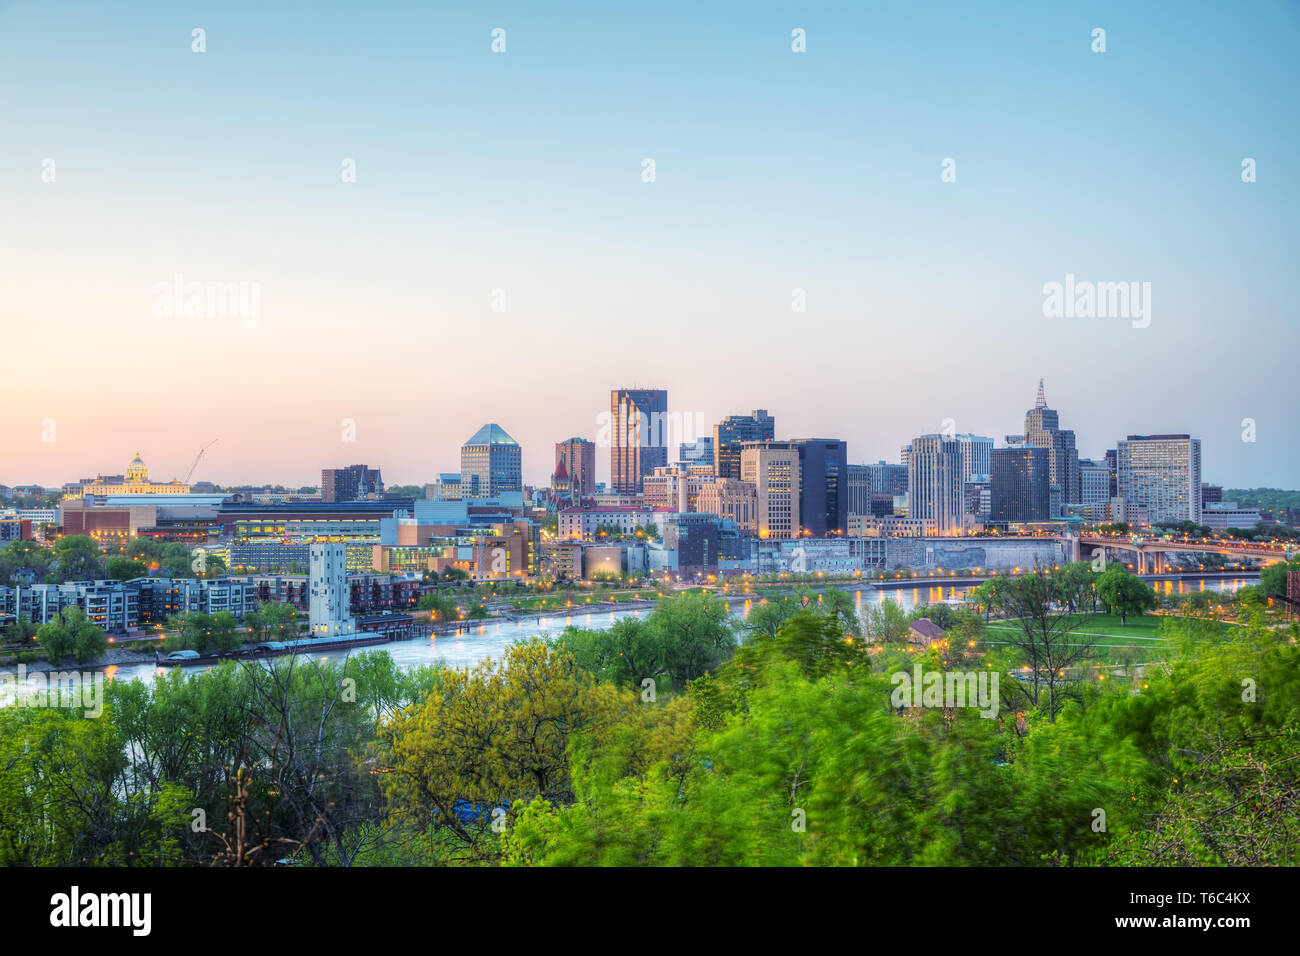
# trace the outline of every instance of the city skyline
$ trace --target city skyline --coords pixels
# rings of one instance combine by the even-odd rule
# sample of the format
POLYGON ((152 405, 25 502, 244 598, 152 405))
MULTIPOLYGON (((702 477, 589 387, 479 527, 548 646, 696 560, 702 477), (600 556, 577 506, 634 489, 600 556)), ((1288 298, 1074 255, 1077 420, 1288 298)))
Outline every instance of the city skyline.
POLYGON ((112 14, 88 2, 0 10, 0 77, 10 91, 0 186, 0 293, 12 362, 0 379, 0 482, 47 482, 114 468, 123 448, 143 448, 161 479, 182 475, 200 444, 220 436, 196 477, 223 483, 312 483, 322 465, 375 460, 400 484, 455 470, 458 444, 484 421, 499 421, 524 447, 525 482, 544 482, 554 441, 594 434, 608 383, 654 382, 671 393, 670 407, 712 421, 760 407, 779 416, 783 435, 836 434, 856 461, 892 460, 899 443, 955 420, 958 433, 1014 432, 1039 376, 1076 434, 1081 455, 1096 458, 1126 433, 1190 432, 1202 438, 1207 478, 1229 486, 1295 486, 1300 453, 1288 418, 1289 350, 1299 298, 1296 155, 1296 8, 1266 3, 1246 17, 1205 3, 1181 6, 1177 18, 1112 2, 1078 10, 937 8, 791 11, 740 7, 719 32, 684 4, 665 4, 652 22, 592 6, 590 17, 554 17, 523 5, 430 11, 380 3, 363 23, 320 9, 306 17, 239 4, 195 13, 146 2, 112 14), (1047 317, 1046 287, 1079 283, 1150 283, 1144 319, 1047 317), (172 285, 237 283, 256 293, 256 317, 188 316, 172 285), (483 388, 481 353, 491 348, 492 389, 483 388), (791 52, 793 29, 806 31, 806 53, 791 52), (495 28, 507 31, 506 51, 492 52, 495 28), (1106 52, 1093 52, 1095 28, 1106 29, 1106 52), (205 30, 205 52, 193 52, 193 29, 205 30))
MULTIPOLYGON (((206 451, 190 482, 207 481, 220 485, 244 485, 279 484, 288 487, 319 487, 322 468, 343 468, 347 457, 377 461, 382 468, 398 475, 385 483, 391 486, 429 483, 440 474, 459 472, 462 438, 455 441, 450 449, 437 448, 437 460, 430 457, 434 446, 431 441, 420 444, 420 454, 432 462, 420 474, 407 474, 379 459, 375 444, 365 445, 359 439, 354 442, 338 442, 332 457, 305 463, 296 463, 290 469, 294 475, 302 474, 305 480, 297 481, 290 477, 271 475, 259 478, 222 478, 210 469, 209 458, 223 458, 213 448, 206 451)), ((167 444, 142 455, 149 461, 155 480, 166 481, 182 476, 194 461, 194 453, 183 449, 178 439, 172 437, 167 444), (169 469, 168 460, 176 461, 175 475, 169 469), (155 459, 163 464, 154 465, 155 459)), ((114 474, 115 457, 121 458, 121 447, 113 446, 106 464, 74 468, 63 474, 46 477, 0 474, 0 483, 11 485, 39 483, 53 487, 78 478, 114 474)), ((560 439, 551 440, 548 445, 544 439, 538 445, 538 454, 530 456, 528 443, 521 441, 524 483, 536 487, 548 485, 554 467, 553 447, 560 439)), ((1188 431, 1180 428, 1142 428, 1126 425, 1104 446, 1090 450, 1080 439, 1079 458, 1100 459, 1120 441, 1133 434, 1171 434, 1188 431)), ((846 438, 851 463, 874 463, 882 460, 892 464, 898 463, 898 442, 884 441, 878 454, 862 452, 850 438, 846 438)), ((1237 483, 1223 478, 1211 455, 1206 451, 1205 483, 1228 487, 1287 487, 1260 481, 1237 483)), ((597 482, 609 484, 609 446, 597 443, 598 454, 595 459, 597 482)), ((595 440, 603 429, 608 431, 609 414, 607 408, 593 414, 591 429, 586 435, 575 433, 570 436, 595 440)), ((997 436, 1008 430, 998 422, 955 435, 956 438, 984 433, 994 438, 995 445, 1001 448, 1005 443, 997 436)), ((524 427, 506 428, 512 433, 549 433, 544 425, 528 423, 527 417, 521 417, 524 427)), ((682 413, 674 422, 709 421, 706 412, 682 413)), ((391 447, 399 450, 389 458, 399 462, 410 459, 409 446, 404 443, 391 447)), ((669 461, 676 461, 677 437, 673 434, 666 443, 669 461)), ((783 424, 777 431, 776 440, 785 440, 799 431, 796 425, 787 430, 783 424)), ((1034 407, 1032 397, 1025 410, 1009 417, 1011 429, 1034 407)), ((941 422, 915 434, 943 433, 947 423, 941 422)), ((1064 412, 1069 423, 1075 424, 1074 413, 1056 405, 1049 399, 1049 408, 1064 412)), ((668 408, 670 416, 679 414, 669 387, 668 408)), ((706 428, 698 437, 709 437, 712 433, 712 422, 706 428)), ((730 415, 742 414, 734 409, 719 416, 717 422, 730 415)), ((227 443, 224 435, 216 448, 224 444, 238 446, 238 440, 227 443)), ((6 457, 2 467, 13 470, 12 461, 6 457)), ((470 411, 465 413, 465 420, 480 420, 470 411)), ((1192 436, 1200 439, 1206 448, 1211 444, 1193 431, 1192 436)), ((329 444, 322 446, 325 456, 331 454, 329 444)), ((810 426, 802 430, 811 433, 817 426, 810 426)), ((1052 391, 1050 382, 1045 386, 1050 396, 1052 391)), ((961 418, 953 418, 954 430, 961 418)), ((96 444, 111 443, 101 438, 96 444)), ((834 429, 822 429, 828 435, 834 429)), ((912 436, 901 442, 906 444, 912 436)))

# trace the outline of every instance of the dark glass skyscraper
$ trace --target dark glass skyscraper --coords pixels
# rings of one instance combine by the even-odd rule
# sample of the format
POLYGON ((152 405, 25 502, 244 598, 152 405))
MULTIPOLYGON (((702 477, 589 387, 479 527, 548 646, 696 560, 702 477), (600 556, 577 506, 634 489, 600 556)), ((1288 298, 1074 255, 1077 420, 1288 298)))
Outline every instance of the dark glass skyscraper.
POLYGON ((713 445, 715 472, 718 477, 740 479, 741 448, 745 441, 770 441, 774 439, 774 418, 763 409, 756 409, 749 415, 728 416, 720 423, 714 426, 713 445))
POLYGON ((667 464, 668 418, 666 389, 617 389, 611 391, 611 490, 621 494, 639 494, 642 489, 642 479, 656 468, 667 464))
POLYGON ((846 533, 848 524, 848 471, 846 442, 834 439, 804 439, 791 442, 798 448, 800 464, 800 521, 802 529, 814 536, 823 536, 830 532, 846 533))
POLYGON ((1051 517, 1050 478, 1050 457, 1048 449, 1030 445, 993 449, 990 453, 990 521, 1012 523, 1046 521, 1051 517))

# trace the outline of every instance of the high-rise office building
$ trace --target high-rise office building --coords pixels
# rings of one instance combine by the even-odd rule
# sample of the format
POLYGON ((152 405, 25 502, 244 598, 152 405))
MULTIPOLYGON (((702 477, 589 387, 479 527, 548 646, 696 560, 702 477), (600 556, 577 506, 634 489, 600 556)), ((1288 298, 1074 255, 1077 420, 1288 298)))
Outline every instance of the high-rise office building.
POLYGON ((1014 523, 1045 521, 1049 519, 1051 506, 1048 449, 1033 445, 1021 445, 994 449, 990 453, 989 521, 1014 523))
POLYGON ((847 464, 847 447, 845 441, 834 439, 811 438, 790 441, 798 448, 800 463, 800 505, 799 509, 801 530, 813 536, 822 537, 829 533, 846 533, 848 523, 847 464))
POLYGON ((953 437, 958 443, 961 450, 963 462, 963 480, 969 481, 975 475, 988 475, 990 471, 990 453, 994 445, 994 438, 969 434, 958 434, 953 437))
POLYGON ((667 464, 668 450, 667 391, 662 389, 616 389, 611 391, 611 491, 621 494, 639 494, 642 489, 642 479, 656 468, 667 464))
POLYGON ((711 471, 715 466, 715 460, 713 440, 712 436, 704 436, 692 441, 680 443, 678 461, 683 464, 690 465, 707 465, 711 471))
POLYGON ((873 464, 849 464, 846 468, 847 514, 875 514, 880 512, 879 499, 883 496, 907 495, 907 466, 888 463, 883 460, 873 464))
POLYGON ((1081 492, 1075 431, 1060 429, 1059 413, 1046 405, 1043 382, 1040 378, 1034 408, 1025 413, 1024 438, 1026 443, 1048 449, 1051 484, 1059 485, 1064 503, 1078 503, 1081 492))
POLYGON ((569 477, 574 495, 581 497, 589 497, 594 493, 596 481, 595 474, 595 442, 575 437, 556 444, 555 449, 556 472, 562 461, 569 477))
POLYGON ((1146 508, 1148 520, 1151 524, 1189 520, 1200 523, 1202 516, 1201 461, 1201 442, 1187 434, 1168 434, 1164 435, 1131 435, 1117 443, 1118 493, 1124 500, 1146 508))
POLYGON ((1079 504, 1087 505, 1102 503, 1113 497, 1110 493, 1110 468, 1104 460, 1079 459, 1081 494, 1079 504))
POLYGON ((1111 449, 1106 451, 1104 458, 1109 471, 1109 497, 1114 498, 1118 496, 1118 476, 1117 453, 1117 449, 1111 449))
POLYGON ((336 469, 322 469, 321 500, 325 502, 341 502, 362 500, 373 494, 382 494, 384 489, 380 468, 371 469, 362 464, 336 469))
POLYGON ((712 438, 715 473, 720 478, 740 479, 741 453, 745 442, 770 441, 774 439, 774 418, 763 409, 756 409, 749 415, 729 416, 715 426, 712 438))
POLYGON ((949 534, 962 530, 967 511, 965 493, 964 466, 960 444, 954 439, 938 434, 918 436, 911 444, 908 456, 908 517, 923 520, 937 534, 949 534))
POLYGON ((800 534, 801 526, 800 503, 800 455, 798 446, 789 442, 750 442, 743 445, 741 451, 741 480, 754 485, 757 499, 757 532, 761 538, 793 538, 800 534))
POLYGON ((506 492, 522 492, 521 449, 517 442, 496 423, 483 425, 461 448, 461 493, 463 498, 494 498, 506 492))

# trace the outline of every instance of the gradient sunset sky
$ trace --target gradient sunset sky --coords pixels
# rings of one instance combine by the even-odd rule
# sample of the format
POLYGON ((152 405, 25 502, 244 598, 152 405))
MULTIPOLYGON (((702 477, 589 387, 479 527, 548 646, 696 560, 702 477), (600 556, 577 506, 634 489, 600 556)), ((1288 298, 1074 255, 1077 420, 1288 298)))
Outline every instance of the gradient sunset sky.
POLYGON ((996 436, 1019 431, 1040 377, 1084 457, 1099 457, 1126 433, 1189 432, 1203 440, 1204 480, 1229 485, 1300 487, 1297 411, 1300 7, 1295 3, 710 3, 42 3, 0 2, 0 482, 50 484, 122 469, 138 449, 158 480, 183 474, 201 444, 219 437, 194 478, 226 483, 317 484, 321 468, 368 462, 391 484, 423 482, 458 468, 458 446, 486 422, 498 422, 522 444, 525 481, 548 479, 556 440, 596 436, 614 386, 664 386, 671 409, 708 422, 763 406, 777 417, 777 437, 843 437, 852 461, 897 460, 900 444, 953 418, 956 430, 996 436), (1044 318, 1043 283, 1081 280, 1151 282, 1151 327, 1121 319, 1044 318), (179 273, 188 281, 259 283, 261 321, 155 316, 153 287, 179 273), (793 28, 806 30, 807 53, 791 53, 793 28), (193 28, 206 30, 207 53, 191 52, 193 28), (806 289, 807 313, 791 312, 794 288, 806 289), (1258 182, 1242 183, 1244 157, 1256 160, 1258 182), (506 29, 506 53, 490 51, 495 27, 506 29), (356 160, 357 182, 341 182, 342 161, 356 160), (1106 53, 1091 52, 1095 27, 1106 29, 1106 53), (947 157, 956 160, 957 182, 939 181, 947 157), (356 443, 342 442, 342 419, 356 421, 356 443), (656 182, 642 182, 642 159, 655 159, 656 182), (1256 421, 1257 441, 1242 442, 1244 418, 1256 421), (505 289, 506 312, 493 312, 493 289, 505 289))

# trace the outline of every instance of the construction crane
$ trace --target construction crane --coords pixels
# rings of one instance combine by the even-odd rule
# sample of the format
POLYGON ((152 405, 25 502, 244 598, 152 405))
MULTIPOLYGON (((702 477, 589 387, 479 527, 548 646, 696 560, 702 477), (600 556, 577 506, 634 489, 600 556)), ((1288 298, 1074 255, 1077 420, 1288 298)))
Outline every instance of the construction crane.
POLYGON ((219 441, 219 439, 215 439, 201 447, 193 462, 182 480, 183 484, 189 484, 191 478, 206 450, 219 441))

